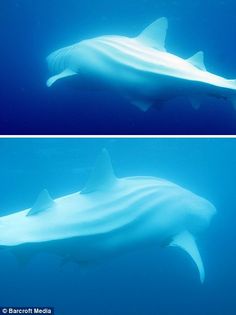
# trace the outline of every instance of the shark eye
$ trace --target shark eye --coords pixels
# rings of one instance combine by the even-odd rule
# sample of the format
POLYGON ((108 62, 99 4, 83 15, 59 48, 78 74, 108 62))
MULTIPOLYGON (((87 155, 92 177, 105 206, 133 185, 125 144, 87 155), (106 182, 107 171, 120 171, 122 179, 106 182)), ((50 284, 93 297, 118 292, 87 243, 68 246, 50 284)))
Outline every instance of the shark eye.
POLYGON ((169 246, 173 241, 173 236, 171 236, 163 240, 160 244, 161 247, 164 248, 169 246))

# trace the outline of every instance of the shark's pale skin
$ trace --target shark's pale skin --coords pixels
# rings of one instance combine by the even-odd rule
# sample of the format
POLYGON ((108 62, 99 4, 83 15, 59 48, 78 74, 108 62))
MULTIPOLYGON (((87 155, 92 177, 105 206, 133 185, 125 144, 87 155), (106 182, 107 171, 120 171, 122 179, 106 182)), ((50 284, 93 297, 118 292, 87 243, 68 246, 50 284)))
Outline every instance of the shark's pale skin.
POLYGON ((127 252, 159 245, 164 246, 177 246, 183 249, 191 256, 199 271, 201 283, 204 281, 205 274, 202 260, 194 238, 201 232, 207 228, 216 211, 214 206, 210 202, 177 185, 166 180, 153 177, 133 177, 117 178, 114 174, 108 152, 104 149, 85 187, 82 191, 53 200, 45 189, 39 196, 34 206, 30 209, 23 210, 0 218, 0 225, 1 233, 0 242, 1 246, 10 248, 17 253, 19 257, 43 250, 58 254, 83 264, 93 264, 127 252))
POLYGON ((184 59, 170 53, 165 50, 165 40, 168 22, 166 18, 161 18, 156 21, 147 27, 139 36, 132 38, 121 36, 103 36, 82 41, 76 44, 63 48, 52 53, 47 59, 50 71, 52 75, 47 82, 48 87, 52 86, 57 80, 72 76, 78 76, 78 87, 81 82, 86 82, 90 85, 98 84, 97 85, 117 90, 139 108, 144 111, 148 110, 152 106, 157 107, 165 102, 178 97, 187 96, 191 102, 192 106, 197 109, 205 96, 227 99, 232 101, 236 106, 236 80, 229 80, 214 74, 207 71, 204 62, 203 51, 197 53, 190 58, 184 59))

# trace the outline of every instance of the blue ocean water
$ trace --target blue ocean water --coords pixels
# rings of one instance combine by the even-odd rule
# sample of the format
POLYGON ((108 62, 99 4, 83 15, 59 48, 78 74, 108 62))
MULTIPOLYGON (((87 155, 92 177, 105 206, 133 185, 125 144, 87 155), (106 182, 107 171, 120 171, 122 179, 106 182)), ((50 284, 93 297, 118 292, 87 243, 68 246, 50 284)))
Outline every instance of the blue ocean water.
POLYGON ((75 192, 83 188, 96 159, 103 147, 107 149, 110 153, 115 172, 118 177, 141 175, 156 176, 170 180, 196 193, 212 202, 217 209, 217 213, 210 226, 197 240, 206 270, 206 279, 204 285, 200 283, 195 265, 183 251, 175 248, 159 248, 159 246, 145 249, 119 257, 87 270, 81 269, 77 264, 69 263, 61 267, 61 260, 58 256, 42 253, 33 257, 27 266, 20 266, 10 251, 1 250, 0 255, 1 266, 0 271, 1 286, 0 291, 0 306, 53 306, 57 315, 116 315, 120 314, 129 315, 197 315, 201 314, 234 315, 236 307, 235 297, 236 283, 235 261, 236 249, 235 211, 236 139, 111 139, 0 139, 0 150, 1 198, 0 203, 1 215, 31 207, 42 189, 47 188, 53 198, 75 192))
POLYGON ((236 24, 235 15, 236 5, 234 0, 209 0, 205 1, 173 0, 131 0, 127 1, 91 0, 84 1, 78 0, 43 0, 39 1, 27 0, 2 0, 0 5, 1 53, 0 118, 0 134, 7 134, 236 134, 236 114, 230 101, 213 99, 204 101, 200 109, 196 111, 190 105, 188 100, 172 101, 158 110, 152 109, 145 113, 141 112, 120 96, 108 91, 102 91, 78 90, 63 82, 59 82, 51 89, 47 89, 45 83, 48 76, 46 61, 46 55, 57 49, 84 39, 106 34, 116 34, 128 36, 135 36, 150 23, 159 17, 166 16, 169 20, 169 28, 167 38, 167 50, 186 59, 201 49, 205 52, 205 62, 208 70, 231 79, 236 78, 235 54, 236 46, 236 24))

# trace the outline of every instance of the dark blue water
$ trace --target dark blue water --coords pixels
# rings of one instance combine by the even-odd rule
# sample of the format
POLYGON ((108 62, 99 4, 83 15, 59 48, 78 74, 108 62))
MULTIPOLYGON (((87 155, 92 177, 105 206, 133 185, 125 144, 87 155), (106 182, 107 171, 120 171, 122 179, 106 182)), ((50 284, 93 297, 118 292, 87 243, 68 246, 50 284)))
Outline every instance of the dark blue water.
POLYGON ((209 0, 205 1, 173 0, 131 0, 127 1, 91 0, 84 1, 78 0, 43 0, 39 1, 27 0, 2 0, 0 4, 1 54, 0 119, 0 134, 7 134, 236 134, 236 114, 229 101, 213 99, 204 101, 198 112, 192 108, 187 100, 169 102, 159 110, 151 109, 147 113, 143 113, 120 96, 110 91, 100 91, 78 90, 63 82, 59 82, 51 89, 47 89, 45 83, 48 76, 48 72, 45 60, 46 56, 54 50, 84 39, 106 34, 117 34, 129 36, 135 36, 150 23, 161 16, 166 16, 169 20, 169 29, 167 37, 167 50, 186 59, 201 49, 205 52, 205 62, 208 70, 229 78, 236 78, 235 54, 236 46, 236 24, 235 15, 236 5, 234 0, 209 0))
POLYGON ((217 209, 217 214, 208 228, 197 240, 206 270, 206 282, 201 286, 195 265, 184 252, 176 248, 159 248, 159 246, 148 248, 116 258, 105 263, 86 270, 71 262, 61 267, 61 260, 58 256, 42 253, 33 257, 27 267, 20 266, 12 253, 4 250, 0 251, 0 306, 8 305, 21 306, 55 306, 56 314, 65 315, 71 314, 100 315, 130 314, 141 315, 197 315, 201 314, 234 315, 236 307, 235 297, 236 283, 235 261, 236 249, 235 211, 236 139, 24 139, 0 139, 0 151, 1 197, 0 201, 1 215, 31 207, 42 189, 47 188, 53 198, 78 191, 83 187, 98 154, 105 146, 110 153, 115 172, 118 177, 141 175, 149 175, 161 177, 173 181, 211 201, 217 209))

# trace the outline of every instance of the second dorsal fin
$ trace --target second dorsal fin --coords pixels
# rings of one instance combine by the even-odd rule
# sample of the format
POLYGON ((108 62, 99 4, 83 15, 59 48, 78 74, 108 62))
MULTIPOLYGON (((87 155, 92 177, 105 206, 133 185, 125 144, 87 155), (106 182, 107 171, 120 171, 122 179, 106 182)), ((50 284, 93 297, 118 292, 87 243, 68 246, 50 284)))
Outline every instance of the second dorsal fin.
POLYGON ((201 70, 207 71, 206 70, 206 68, 204 62, 204 53, 201 51, 198 52, 191 57, 186 60, 201 70))
POLYGON ((109 154, 107 150, 103 149, 101 154, 98 158, 93 171, 85 187, 84 188, 81 192, 83 194, 90 193, 101 189, 108 188, 112 185, 113 185, 116 180, 116 177, 114 173, 109 154))
POLYGON ((52 208, 55 203, 51 197, 46 189, 44 189, 39 195, 34 205, 30 210, 27 215, 28 216, 34 215, 45 211, 46 210, 50 208, 52 208))

